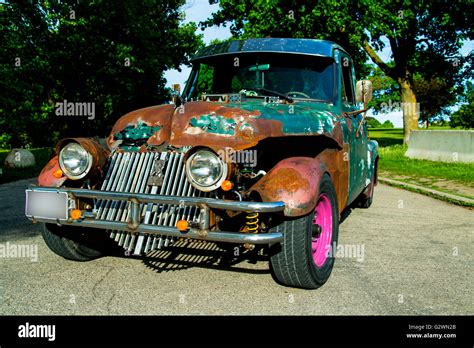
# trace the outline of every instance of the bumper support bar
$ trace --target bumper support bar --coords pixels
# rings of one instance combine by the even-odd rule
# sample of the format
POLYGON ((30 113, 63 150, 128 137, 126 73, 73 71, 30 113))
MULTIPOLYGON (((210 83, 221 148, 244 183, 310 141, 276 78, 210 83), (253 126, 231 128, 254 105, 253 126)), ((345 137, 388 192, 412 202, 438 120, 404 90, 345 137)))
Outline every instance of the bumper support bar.
POLYGON ((210 209, 219 209, 242 212, 276 213, 284 211, 285 206, 283 202, 255 202, 233 201, 208 198, 169 196, 120 192, 103 191, 84 189, 29 186, 29 190, 40 192, 66 192, 71 199, 84 198, 121 201, 131 201, 129 214, 131 218, 129 222, 123 222, 104 220, 97 220, 88 214, 79 220, 53 220, 36 216, 27 216, 30 220, 53 223, 55 222, 65 225, 86 227, 100 229, 127 231, 134 233, 150 234, 181 238, 187 238, 222 242, 260 244, 271 244, 280 242, 283 236, 281 232, 253 234, 237 232, 215 231, 209 231, 209 219, 210 209), (201 214, 199 228, 192 228, 185 232, 180 231, 174 227, 146 224, 140 223, 139 205, 147 203, 166 204, 185 206, 195 206, 200 208, 201 214))

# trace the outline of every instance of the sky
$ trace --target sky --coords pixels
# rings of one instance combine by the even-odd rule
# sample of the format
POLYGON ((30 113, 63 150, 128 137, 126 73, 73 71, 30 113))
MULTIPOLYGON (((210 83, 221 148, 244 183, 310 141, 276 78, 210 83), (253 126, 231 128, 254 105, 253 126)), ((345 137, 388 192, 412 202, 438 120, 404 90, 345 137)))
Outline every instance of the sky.
MULTIPOLYGON (((219 8, 218 4, 209 5, 209 0, 188 0, 184 6, 184 11, 186 15, 186 18, 184 22, 194 22, 198 23, 207 19, 211 16, 211 13, 216 12, 219 8)), ((171 87, 172 84, 179 83, 182 91, 184 87, 184 82, 188 79, 191 69, 183 64, 181 67, 181 73, 173 69, 165 72, 165 77, 167 81, 166 87, 171 87)), ((212 40, 217 38, 222 40, 232 36, 228 27, 217 27, 215 26, 211 28, 206 28, 203 32, 200 28, 197 32, 204 34, 203 41, 208 45, 212 40)))
MULTIPOLYGON (((183 8, 186 15, 185 22, 199 22, 208 19, 212 13, 217 11, 219 7, 218 4, 209 5, 209 0, 187 0, 187 1, 183 8)), ((183 65, 180 72, 176 70, 169 70, 165 72, 165 77, 167 81, 166 87, 171 87, 172 84, 179 83, 182 91, 184 87, 184 83, 187 79, 191 70, 189 67, 183 65)), ((212 40, 217 38, 222 40, 230 37, 231 35, 229 27, 218 27, 214 26, 203 31, 198 28, 199 32, 204 34, 203 41, 208 45, 212 40)), ((369 116, 373 116, 382 123, 389 119, 393 123, 395 127, 403 127, 402 112, 399 111, 382 114, 373 115, 370 109, 367 114, 369 116)), ((388 41, 384 49, 378 53, 382 60, 386 62, 390 60, 391 52, 388 41)), ((474 41, 467 41, 461 50, 461 55, 466 55, 474 49, 474 41)), ((452 109, 454 111, 458 108, 452 109)))

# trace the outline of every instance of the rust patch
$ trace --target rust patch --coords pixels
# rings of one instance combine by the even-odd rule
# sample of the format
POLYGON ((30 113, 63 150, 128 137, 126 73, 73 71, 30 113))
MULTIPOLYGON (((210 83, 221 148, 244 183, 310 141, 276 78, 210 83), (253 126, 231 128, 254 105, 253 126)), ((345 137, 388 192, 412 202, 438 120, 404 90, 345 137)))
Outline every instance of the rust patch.
POLYGON ((292 168, 282 168, 272 173, 272 177, 267 180, 262 186, 262 189, 271 192, 277 192, 283 190, 290 194, 300 189, 307 190, 309 189, 309 184, 307 180, 301 176, 299 172, 292 168))
MULTIPOLYGON (((238 151, 252 147, 265 138, 299 134, 307 135, 304 130, 294 126, 288 117, 280 117, 286 113, 281 109, 276 109, 277 118, 271 118, 273 109, 267 110, 262 106, 247 105, 239 106, 203 101, 187 102, 178 108, 170 104, 151 107, 134 111, 120 118, 114 126, 107 140, 107 144, 110 149, 124 147, 125 151, 143 151, 140 143, 128 147, 124 138, 120 139, 116 135, 131 127, 131 133, 137 132, 136 126, 161 127, 147 139, 145 145, 150 146, 171 145, 176 147, 189 146, 206 146, 216 151, 226 148, 231 148, 238 151)), ((339 121, 334 121, 334 127, 329 120, 338 118, 332 112, 330 118, 327 114, 321 115, 315 113, 314 118, 324 130, 322 134, 335 140, 342 149, 343 142, 343 131, 339 121)), ((312 108, 305 106, 302 115, 310 122, 313 116, 307 114, 312 108)), ((320 132, 312 135, 321 135, 320 132)), ((128 133, 130 138, 134 135, 128 133)))
POLYGON ((319 193, 320 180, 325 172, 329 174, 334 185, 336 193, 339 213, 345 208, 347 202, 348 190, 348 156, 344 153, 349 150, 348 144, 344 144, 344 150, 332 149, 326 149, 315 158, 303 157, 298 157, 288 158, 280 162, 261 179, 248 190, 258 192, 264 201, 282 201, 286 203, 285 216, 300 216, 308 213, 315 207, 319 193))
POLYGON ((249 192, 254 191, 258 192, 264 201, 284 201, 286 206, 284 212, 286 216, 300 216, 309 213, 315 206, 318 195, 320 178, 324 172, 319 161, 317 159, 306 157, 295 157, 282 160, 266 175, 250 188, 249 192))
POLYGON ((340 122, 336 122, 334 127, 333 129, 333 133, 331 134, 327 134, 329 137, 334 139, 342 149, 343 145, 343 131, 340 122))
POLYGON ((137 124, 141 122, 151 127, 160 126, 161 128, 150 137, 147 143, 150 145, 159 145, 169 139, 170 133, 171 118, 174 111, 174 105, 169 104, 154 106, 133 111, 121 117, 115 124, 107 140, 107 144, 110 150, 114 148, 119 144, 114 139, 114 135, 122 131, 128 126, 137 124))
POLYGON ((230 147, 237 151, 251 147, 255 145, 264 138, 283 135, 283 126, 280 121, 263 119, 259 118, 260 114, 259 110, 249 111, 241 108, 229 107, 214 103, 200 102, 190 102, 185 104, 184 112, 180 114, 179 107, 175 112, 172 122, 170 144, 178 147, 200 145, 207 146, 217 151, 226 147, 230 147), (207 132, 197 127, 192 127, 191 122, 192 118, 198 118, 201 116, 206 116, 222 118, 228 120, 233 120, 234 127, 231 135, 222 134, 207 132))
POLYGON ((342 150, 332 149, 326 149, 317 157, 331 177, 337 196, 339 214, 346 206, 348 197, 349 181, 349 144, 345 143, 342 150))

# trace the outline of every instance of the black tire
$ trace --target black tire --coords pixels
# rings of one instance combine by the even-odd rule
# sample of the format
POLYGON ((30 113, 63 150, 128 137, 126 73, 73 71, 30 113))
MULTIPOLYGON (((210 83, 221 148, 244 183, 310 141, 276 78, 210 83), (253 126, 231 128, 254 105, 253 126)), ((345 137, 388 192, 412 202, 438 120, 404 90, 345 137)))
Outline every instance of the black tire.
POLYGON ((47 246, 56 254, 66 259, 76 261, 88 261, 103 256, 103 251, 106 247, 106 234, 102 231, 94 231, 90 230, 86 232, 87 236, 82 231, 83 227, 58 226, 54 224, 43 224, 42 236, 47 246))
POLYGON ((373 191, 372 194, 368 197, 362 197, 357 201, 356 206, 356 207, 360 208, 367 209, 372 205, 373 199, 373 191))
MULTIPOLYGON (((335 252, 329 253, 324 263, 319 268, 315 263, 312 256, 313 224, 315 211, 305 216, 295 219, 285 221, 271 230, 274 232, 283 232, 283 243, 274 245, 270 249, 270 264, 273 275, 279 283, 288 286, 310 289, 315 289, 323 285, 328 279, 333 268, 335 252)), ((337 205, 337 198, 335 190, 329 175, 325 174, 321 180, 320 189, 320 198, 323 193, 329 199, 332 212, 332 231, 331 246, 335 247, 338 237, 339 219, 337 205)))

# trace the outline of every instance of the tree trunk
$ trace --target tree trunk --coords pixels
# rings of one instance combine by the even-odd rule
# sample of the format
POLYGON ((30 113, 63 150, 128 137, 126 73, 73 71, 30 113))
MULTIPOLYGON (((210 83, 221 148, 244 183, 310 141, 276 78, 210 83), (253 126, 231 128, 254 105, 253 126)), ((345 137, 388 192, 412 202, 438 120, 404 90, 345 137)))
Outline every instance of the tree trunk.
POLYGON ((401 90, 401 106, 403 113, 404 135, 403 143, 405 144, 409 141, 410 131, 418 129, 419 109, 418 103, 416 101, 416 95, 415 95, 412 83, 407 79, 401 79, 397 82, 399 82, 401 90))

